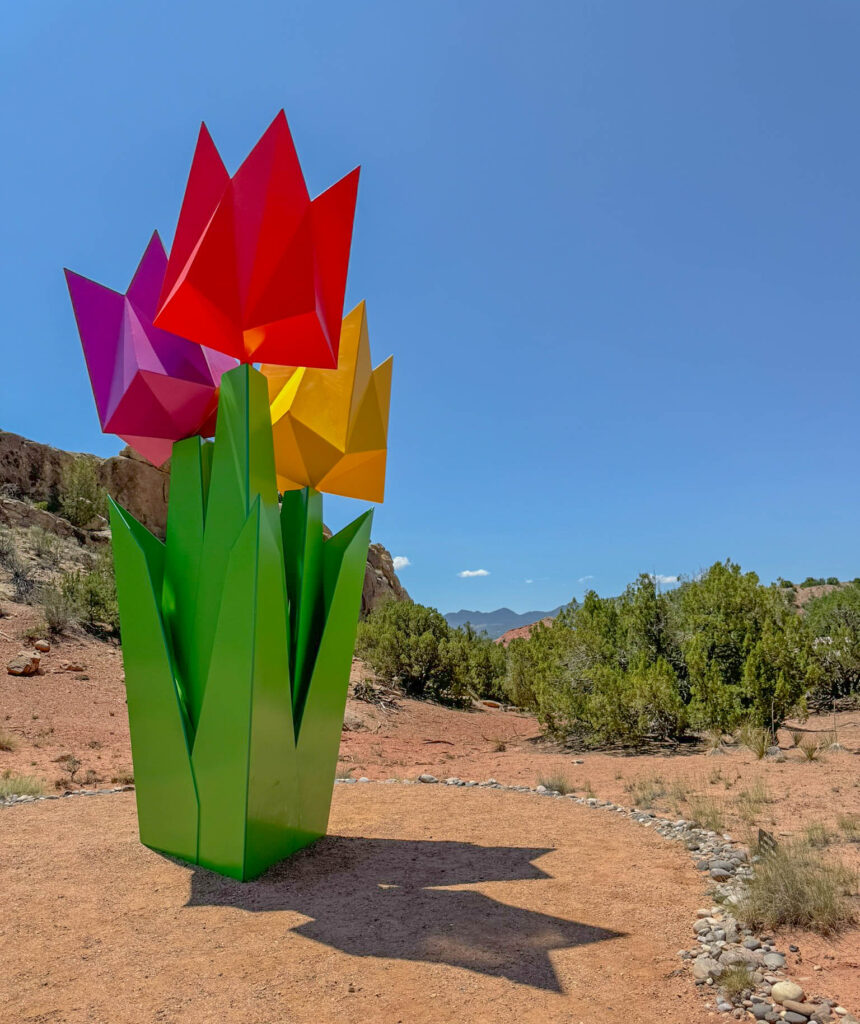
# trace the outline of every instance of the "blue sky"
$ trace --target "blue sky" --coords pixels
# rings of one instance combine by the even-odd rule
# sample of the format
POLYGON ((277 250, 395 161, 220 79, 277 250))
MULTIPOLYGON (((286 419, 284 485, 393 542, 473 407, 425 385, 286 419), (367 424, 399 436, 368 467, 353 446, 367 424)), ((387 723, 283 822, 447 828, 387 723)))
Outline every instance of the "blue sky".
MULTIPOLYGON (((3 130, 0 427, 69 449, 114 453, 119 442, 100 433, 62 275, 64 265, 123 291, 153 227, 171 239, 199 124, 204 118, 233 170, 281 106, 286 110, 312 192, 319 192, 358 163, 363 165, 347 303, 366 297, 374 357, 395 356, 387 500, 376 512, 374 536, 411 563, 400 575, 415 599, 440 607, 548 609, 591 586, 609 595, 642 570, 673 576, 730 556, 765 577, 860 576, 858 337, 860 326, 860 138, 858 130, 860 7, 855 0, 468 2, 296 2, 41 2, 5 6, 0 61, 3 130)), ((328 499, 328 519, 336 525, 357 512, 356 503, 328 499)))

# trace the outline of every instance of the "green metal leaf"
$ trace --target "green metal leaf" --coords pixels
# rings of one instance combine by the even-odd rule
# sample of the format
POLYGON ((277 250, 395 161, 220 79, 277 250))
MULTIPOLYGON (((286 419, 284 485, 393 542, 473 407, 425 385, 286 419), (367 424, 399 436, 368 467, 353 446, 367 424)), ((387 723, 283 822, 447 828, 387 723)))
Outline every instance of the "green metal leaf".
POLYGON ((111 500, 110 515, 122 631, 125 677, 141 842, 156 849, 194 862, 197 858, 197 794, 190 757, 187 718, 175 677, 160 612, 164 556, 164 546, 127 512, 111 500))

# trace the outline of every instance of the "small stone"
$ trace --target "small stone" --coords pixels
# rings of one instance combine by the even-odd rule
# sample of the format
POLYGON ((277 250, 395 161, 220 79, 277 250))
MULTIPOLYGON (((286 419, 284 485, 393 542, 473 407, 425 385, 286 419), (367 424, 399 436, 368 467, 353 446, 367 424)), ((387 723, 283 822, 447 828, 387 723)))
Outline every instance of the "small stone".
POLYGON ((730 873, 734 870, 734 866, 729 861, 717 859, 709 861, 709 867, 712 869, 718 869, 730 873))
POLYGON ((805 993, 802 987, 796 983, 788 980, 779 980, 773 986, 771 993, 773 1000, 781 1004, 787 999, 796 1002, 802 1001, 805 993))
POLYGON ((40 664, 40 655, 33 653, 21 652, 12 659, 7 665, 7 673, 14 676, 31 676, 37 674, 40 664))
POLYGON ((84 663, 74 660, 67 662, 61 662, 60 667, 63 671, 74 672, 83 672, 85 668, 84 663))
POLYGON ((783 999, 782 1005, 787 1010, 802 1014, 808 1018, 819 1011, 820 1007, 814 1004, 787 999, 783 999))
POLYGON ((795 953, 799 952, 799 948, 796 944, 793 944, 789 945, 789 951, 793 953, 795 953))
POLYGON ((778 969, 784 967, 786 962, 784 956, 779 953, 771 952, 766 954, 762 957, 762 961, 766 967, 772 970, 778 969))
POLYGON ((770 1013, 772 1008, 770 1003, 764 1002, 760 1003, 755 1003, 750 1007, 750 1011, 757 1020, 764 1020, 769 1012, 770 1013))
POLYGON ((371 780, 367 777, 360 777, 358 780, 359 783, 369 783, 371 780))
POLYGON ((437 778, 431 774, 427 773, 422 773, 424 774, 419 775, 418 780, 420 782, 430 784, 439 782, 437 778))
POLYGON ((757 938, 751 936, 744 939, 742 944, 746 949, 753 950, 757 950, 761 944, 757 938))
POLYGON ((547 787, 543 785, 538 785, 535 790, 535 792, 541 795, 546 794, 548 791, 547 787))
POLYGON ((840 1005, 838 1005, 833 1007, 833 1012, 838 1015, 843 1016, 847 1014, 848 1012, 846 1008, 840 1005))
POLYGON ((710 871, 710 877, 717 881, 727 881, 732 877, 730 872, 720 868, 712 868, 710 871))
POLYGON ((794 1012, 795 1011, 785 1011, 782 1019, 790 1024, 806 1024, 808 1019, 806 1015, 794 1012))
POLYGON ((41 639, 35 641, 34 646, 35 650, 42 653, 46 653, 50 651, 51 647, 50 643, 47 640, 41 639))
POLYGON ((723 966, 713 959, 708 957, 701 957, 693 962, 692 973, 694 978, 700 980, 707 980, 713 978, 717 978, 723 973, 723 966))

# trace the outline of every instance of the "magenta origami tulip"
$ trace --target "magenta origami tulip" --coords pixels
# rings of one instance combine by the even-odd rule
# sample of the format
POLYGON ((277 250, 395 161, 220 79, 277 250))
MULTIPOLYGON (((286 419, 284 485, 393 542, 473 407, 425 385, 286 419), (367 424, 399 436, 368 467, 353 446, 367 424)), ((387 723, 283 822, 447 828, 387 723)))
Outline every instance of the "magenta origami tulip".
POLYGON ((155 327, 153 323, 167 266, 167 256, 156 231, 150 241, 125 295, 69 271, 65 273, 103 432, 115 434, 158 466, 170 457, 173 442, 193 435, 210 436, 214 433, 219 383, 223 373, 239 364, 236 359, 155 327))

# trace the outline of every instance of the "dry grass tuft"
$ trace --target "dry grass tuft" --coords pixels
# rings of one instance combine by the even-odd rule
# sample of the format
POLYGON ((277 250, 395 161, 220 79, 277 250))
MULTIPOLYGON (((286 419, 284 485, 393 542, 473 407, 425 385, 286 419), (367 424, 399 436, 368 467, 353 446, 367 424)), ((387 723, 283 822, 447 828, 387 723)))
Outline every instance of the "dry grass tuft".
POLYGON ((739 817, 747 824, 754 824, 759 817, 764 806, 771 801, 766 785, 762 780, 755 780, 749 787, 740 791, 737 795, 735 804, 739 817))
POLYGON ((847 840, 855 842, 860 841, 860 815, 852 813, 838 815, 837 821, 837 827, 847 840))
POLYGON ((834 838, 824 824, 820 823, 811 823, 805 830, 806 841, 808 845, 814 848, 823 848, 828 846, 834 838))
POLYGON ((4 729, 0 728, 0 751, 8 752, 12 752, 16 750, 18 746, 18 741, 15 736, 4 729))
POLYGON ((718 980, 718 986, 721 992, 730 1000, 734 1000, 740 997, 745 991, 753 989, 755 985, 749 970, 741 963, 730 967, 723 971, 718 980))
POLYGON ((0 774, 0 800, 14 796, 44 796, 45 788, 43 781, 33 776, 14 775, 9 769, 0 774))
POLYGON ((538 784, 543 786, 550 791, 558 792, 564 795, 574 792, 575 788, 563 774, 558 773, 548 776, 539 778, 538 784))
POLYGON ((740 741, 745 746, 760 760, 764 758, 769 747, 773 745, 773 740, 769 731, 759 727, 747 724, 740 729, 740 741))
POLYGON ((808 762, 819 761, 823 747, 819 738, 812 736, 805 736, 798 745, 798 748, 808 762))
POLYGON ((722 832, 725 827, 725 819, 723 807, 720 801, 712 795, 706 794, 694 794, 688 798, 689 817, 703 828, 717 832, 722 832))
POLYGON ((650 809, 660 800, 667 796, 669 791, 660 775, 642 777, 628 781, 623 788, 629 794, 634 806, 644 809, 650 809))
POLYGON ((756 865, 746 893, 738 903, 738 916, 755 927, 771 930, 787 927, 806 929, 826 935, 836 932, 854 923, 857 919, 854 897, 857 886, 857 874, 844 865, 826 861, 808 844, 795 842, 782 844, 773 852, 762 856, 756 865))

